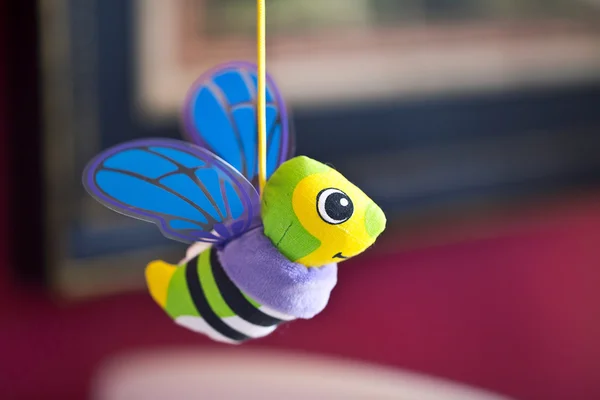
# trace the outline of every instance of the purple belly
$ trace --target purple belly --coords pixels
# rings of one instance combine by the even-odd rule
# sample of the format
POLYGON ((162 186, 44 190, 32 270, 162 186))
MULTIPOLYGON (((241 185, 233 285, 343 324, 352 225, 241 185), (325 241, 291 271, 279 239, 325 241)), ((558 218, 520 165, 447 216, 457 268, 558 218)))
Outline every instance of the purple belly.
POLYGON ((337 281, 337 264, 333 263, 320 267, 307 267, 290 261, 275 248, 269 239, 265 237, 262 226, 247 233, 228 244, 218 254, 223 267, 231 280, 245 293, 259 303, 282 313, 299 318, 311 318, 322 311, 328 303, 330 293, 337 281))

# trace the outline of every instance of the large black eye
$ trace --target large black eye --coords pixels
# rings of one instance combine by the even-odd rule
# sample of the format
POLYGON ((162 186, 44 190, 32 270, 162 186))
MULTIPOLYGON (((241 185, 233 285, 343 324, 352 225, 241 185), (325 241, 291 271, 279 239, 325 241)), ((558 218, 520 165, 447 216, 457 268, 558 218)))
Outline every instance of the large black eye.
POLYGON ((329 188, 321 191, 317 196, 317 210, 321 218, 326 222, 332 224, 340 224, 348 220, 352 216, 354 209, 351 199, 343 192, 337 189, 329 188))

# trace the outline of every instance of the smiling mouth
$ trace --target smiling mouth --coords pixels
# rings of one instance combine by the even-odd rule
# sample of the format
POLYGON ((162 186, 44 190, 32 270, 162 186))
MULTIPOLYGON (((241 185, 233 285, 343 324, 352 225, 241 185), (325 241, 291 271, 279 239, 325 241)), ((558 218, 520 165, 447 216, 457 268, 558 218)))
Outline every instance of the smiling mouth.
POLYGON ((343 256, 341 252, 339 252, 332 257, 333 258, 346 259, 349 257, 343 256))

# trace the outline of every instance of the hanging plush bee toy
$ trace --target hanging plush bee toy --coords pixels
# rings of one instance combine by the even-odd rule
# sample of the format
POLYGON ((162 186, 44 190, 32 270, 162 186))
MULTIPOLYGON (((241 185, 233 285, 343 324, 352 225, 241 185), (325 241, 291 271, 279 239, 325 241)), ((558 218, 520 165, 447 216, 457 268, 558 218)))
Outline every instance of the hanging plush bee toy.
POLYGON ((323 310, 337 281, 337 263, 359 254, 371 246, 385 227, 386 220, 383 212, 371 199, 333 168, 304 156, 291 158, 294 142, 284 101, 270 76, 257 74, 256 65, 237 62, 219 66, 200 77, 189 92, 184 109, 185 132, 190 142, 167 139, 147 139, 131 141, 106 150, 91 160, 84 173, 84 185, 91 195, 108 208, 129 216, 157 224, 165 237, 192 244, 185 258, 178 266, 155 260, 146 267, 146 278, 149 292, 158 305, 178 324, 222 342, 237 343, 271 334, 281 323, 299 318, 309 319, 323 310), (257 191, 261 170, 259 128, 261 115, 264 119, 266 150, 263 161, 266 181, 261 197, 257 191), (262 101, 256 86, 265 88, 262 101))

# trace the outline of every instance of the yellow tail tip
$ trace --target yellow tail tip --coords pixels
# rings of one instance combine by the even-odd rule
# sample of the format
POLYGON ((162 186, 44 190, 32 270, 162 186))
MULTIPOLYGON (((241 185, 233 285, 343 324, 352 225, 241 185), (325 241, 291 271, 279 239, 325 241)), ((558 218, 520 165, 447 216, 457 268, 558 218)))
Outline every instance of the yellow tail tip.
POLYGON ((150 294, 155 301, 164 309, 166 306, 169 283, 177 267, 161 261, 153 261, 147 265, 145 272, 147 284, 150 294))

